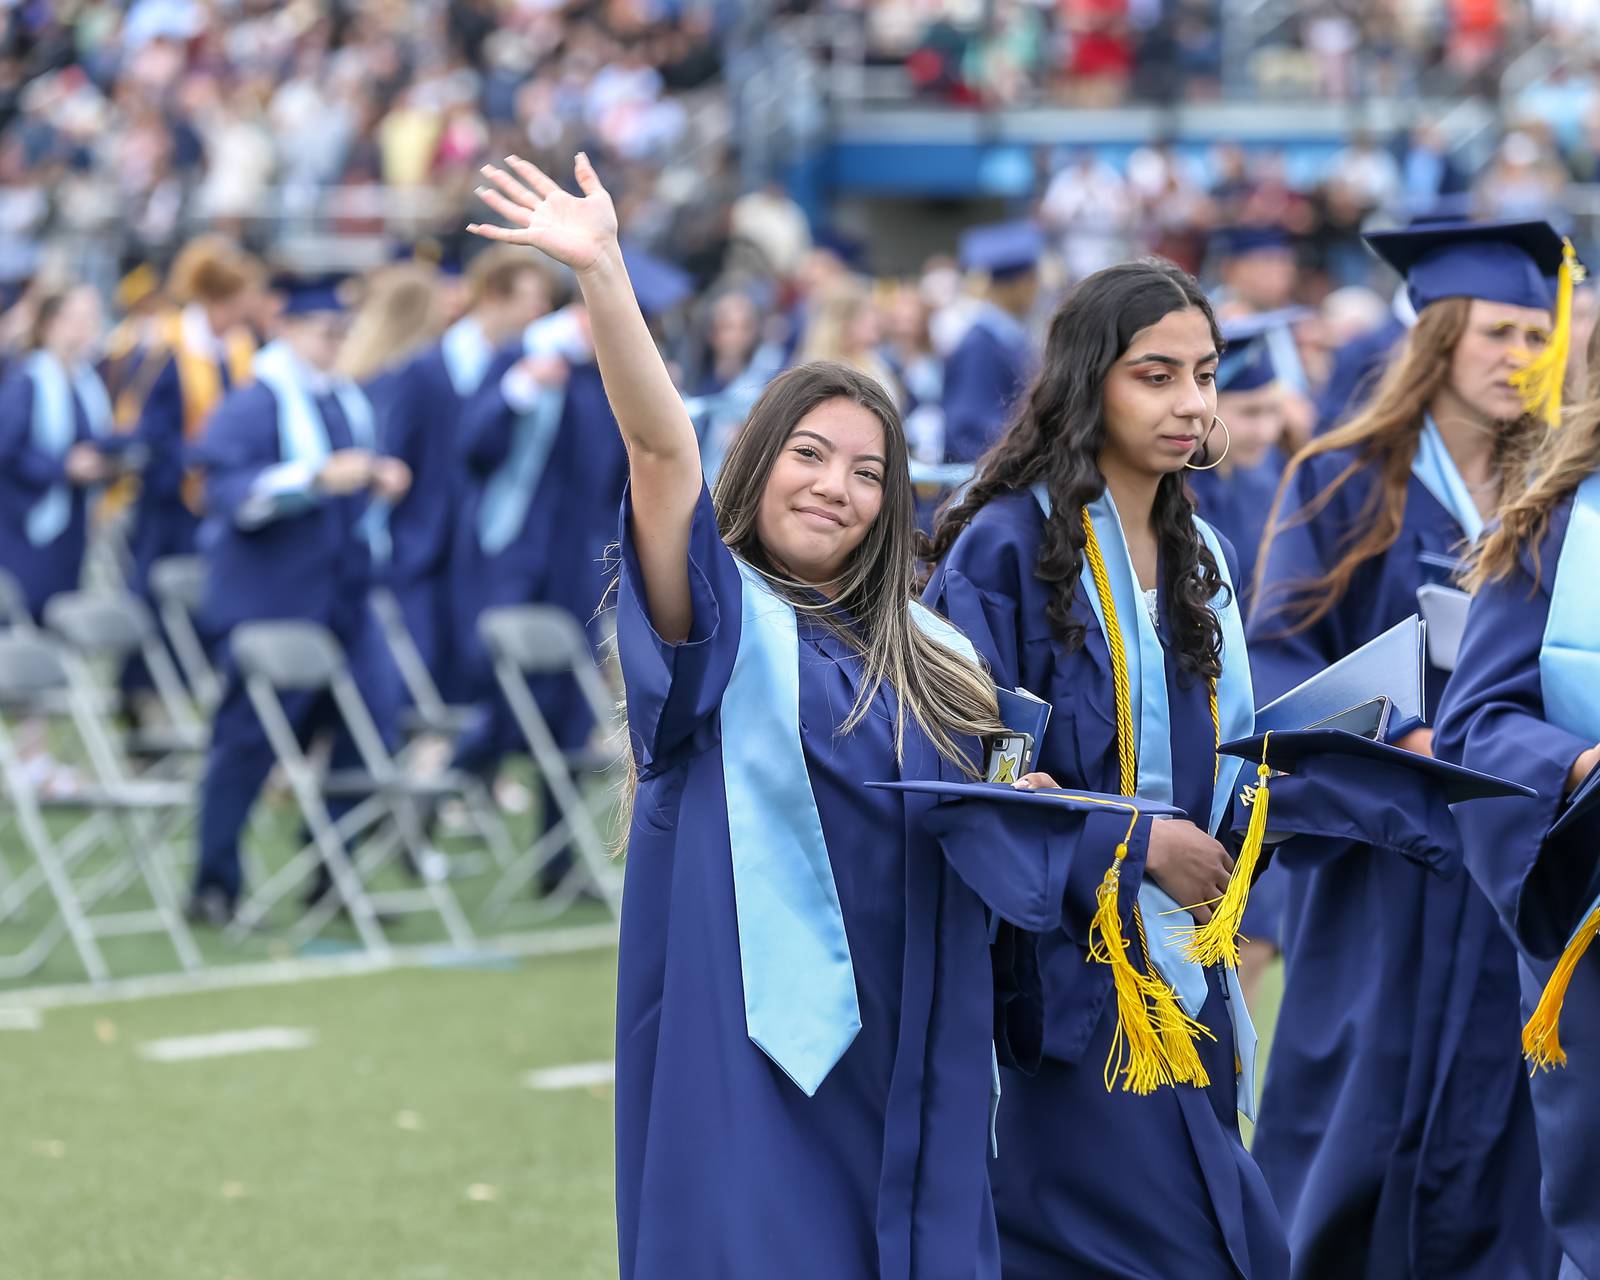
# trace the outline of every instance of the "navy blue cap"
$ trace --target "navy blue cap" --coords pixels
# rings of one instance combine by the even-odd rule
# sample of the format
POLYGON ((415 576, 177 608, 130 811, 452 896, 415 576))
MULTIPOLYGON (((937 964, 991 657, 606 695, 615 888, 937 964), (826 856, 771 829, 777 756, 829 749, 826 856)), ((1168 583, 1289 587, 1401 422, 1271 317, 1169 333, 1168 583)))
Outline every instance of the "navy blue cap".
POLYGON ((1564 240, 1547 221, 1493 223, 1440 222, 1366 234, 1366 242, 1385 261, 1404 276, 1412 305, 1419 311, 1445 298, 1462 297, 1553 311, 1556 301, 1556 277, 1562 263, 1564 240))
POLYGON ((1287 229, 1277 224, 1258 224, 1230 226, 1218 229, 1213 236, 1213 248, 1225 257, 1237 257, 1257 252, 1268 251, 1277 252, 1293 249, 1293 240, 1287 229))
POLYGON ((644 250, 625 244, 622 249, 624 263, 641 310, 648 316, 659 316, 687 301, 694 293, 693 278, 679 267, 644 250))
POLYGON ((1227 346, 1217 366, 1215 386, 1219 392, 1244 392, 1257 390, 1276 381, 1279 375, 1273 360, 1270 335, 1278 331, 1286 331, 1311 312, 1307 307, 1293 307, 1239 316, 1218 323, 1227 346))
POLYGON ((1261 761, 1265 743, 1265 762, 1276 771, 1292 774, 1313 768, 1317 757, 1353 757, 1422 776, 1442 789, 1446 803, 1454 804, 1474 799, 1516 796, 1530 797, 1536 794, 1523 784, 1490 775, 1340 729, 1308 729, 1271 732, 1269 742, 1260 734, 1218 745, 1217 752, 1253 762, 1261 761))
POLYGON ((1008 784, 971 781, 960 782, 925 779, 891 782, 865 782, 867 788, 933 795, 944 801, 980 802, 1027 806, 1044 810, 1066 810, 1089 812, 1110 808, 1161 816, 1183 816, 1185 811, 1172 805, 1135 796, 1114 795, 1082 789, 1053 789, 1021 790, 1008 784))
POLYGON ((342 287, 347 277, 332 275, 315 276, 281 276, 274 279, 272 288, 285 298, 282 315, 291 316, 330 312, 337 313, 345 311, 347 306, 342 287))
POLYGON ((1044 238, 1038 227, 1029 220, 972 227, 961 237, 959 257, 962 268, 987 272, 992 278, 1001 279, 1021 275, 1035 268, 1044 251, 1044 238))

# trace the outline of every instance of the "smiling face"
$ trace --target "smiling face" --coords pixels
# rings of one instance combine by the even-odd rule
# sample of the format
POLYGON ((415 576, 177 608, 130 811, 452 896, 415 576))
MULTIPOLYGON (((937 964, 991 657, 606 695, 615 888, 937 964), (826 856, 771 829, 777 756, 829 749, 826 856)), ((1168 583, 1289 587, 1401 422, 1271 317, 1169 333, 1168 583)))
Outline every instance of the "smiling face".
POLYGON ((1537 355, 1548 344, 1551 316, 1544 310, 1478 300, 1472 301, 1466 327, 1452 354, 1449 380, 1441 396, 1448 408, 1463 409, 1472 417, 1489 422, 1509 422, 1526 412, 1520 396, 1509 380, 1531 355, 1537 355))
POLYGON ((792 428, 773 464, 763 489, 756 521, 756 533, 767 554, 792 577, 824 591, 839 574, 876 519, 883 503, 886 468, 886 445, 883 425, 872 411, 847 399, 832 399, 811 410, 792 428))
POLYGON ((1217 398, 1214 378, 1219 353, 1209 320, 1201 310, 1191 307, 1169 312, 1157 322, 1138 332, 1106 376, 1103 389, 1105 437, 1101 461, 1102 472, 1109 465, 1145 475, 1163 475, 1179 470, 1196 455, 1215 417, 1217 398))

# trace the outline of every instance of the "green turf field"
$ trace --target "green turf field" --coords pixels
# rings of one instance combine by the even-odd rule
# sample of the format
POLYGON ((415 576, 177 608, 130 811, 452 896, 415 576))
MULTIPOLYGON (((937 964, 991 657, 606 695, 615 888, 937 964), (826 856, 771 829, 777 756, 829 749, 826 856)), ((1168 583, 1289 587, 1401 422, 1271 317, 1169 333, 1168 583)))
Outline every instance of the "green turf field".
POLYGON ((543 1093, 522 1083, 532 1069, 607 1059, 611 1052, 615 953, 604 949, 476 968, 430 968, 43 1011, 38 1030, 0 1030, 0 1269, 8 1280, 499 1280, 512 1277, 602 1278, 616 1275, 612 1203, 611 1088, 606 1084, 543 1093), (175 1062, 145 1061, 139 1047, 156 1039, 263 1027, 305 1029, 316 1037, 310 1048, 175 1062))

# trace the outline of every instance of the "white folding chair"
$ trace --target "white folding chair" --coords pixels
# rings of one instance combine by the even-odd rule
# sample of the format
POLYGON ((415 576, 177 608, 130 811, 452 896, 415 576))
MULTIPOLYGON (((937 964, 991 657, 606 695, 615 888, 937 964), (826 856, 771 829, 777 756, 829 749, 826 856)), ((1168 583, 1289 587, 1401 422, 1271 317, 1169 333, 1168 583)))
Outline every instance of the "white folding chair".
POLYGON ((562 911, 586 886, 598 892, 615 915, 620 912, 621 877, 595 822, 601 811, 613 805, 610 785, 593 788, 588 799, 581 792, 574 772, 605 776, 621 759, 622 736, 616 712, 617 703, 598 668, 584 629, 569 611, 555 606, 525 605, 490 608, 479 619, 479 629, 493 664, 495 679, 561 816, 504 871, 486 902, 502 911, 513 895, 525 889, 544 866, 569 845, 579 854, 572 868, 541 902, 541 912, 562 911), (562 751, 528 684, 531 677, 571 674, 599 730, 604 747, 569 753, 562 751))
POLYGON ((390 754, 350 672, 338 641, 326 627, 304 621, 269 621, 241 625, 231 634, 231 650, 247 693, 312 839, 252 893, 236 917, 236 930, 247 930, 263 919, 271 908, 323 867, 332 881, 332 891, 306 912, 294 931, 304 938, 316 935, 343 905, 364 946, 374 953, 385 953, 389 946, 377 913, 434 913, 455 945, 469 946, 474 936, 446 875, 437 871, 443 858, 428 842, 421 809, 460 794, 465 780, 451 773, 423 779, 408 777, 390 754), (279 696, 290 691, 329 695, 362 763, 360 769, 319 772, 303 750, 279 696), (417 889, 368 891, 373 876, 403 853, 422 881, 417 889), (352 800, 354 806, 337 821, 329 812, 328 800, 352 800), (354 859, 347 851, 348 842, 367 836, 354 859))
POLYGON ((160 620, 194 702, 205 716, 214 711, 221 698, 221 681, 206 651, 195 622, 204 592, 206 576, 205 564, 199 556, 175 556, 158 559, 150 568, 150 586, 158 606, 160 620))
POLYGON ((37 970, 64 935, 69 938, 92 982, 103 982, 111 975, 98 941, 105 936, 157 933, 166 935, 184 969, 197 968, 202 962, 182 914, 166 857, 173 819, 192 812, 193 789, 183 783, 129 779, 102 719, 91 676, 69 650, 42 633, 15 630, 0 635, 0 771, 19 835, 31 858, 30 868, 0 889, 0 920, 33 922, 38 927, 28 945, 0 960, 0 977, 18 977, 37 970), (66 718, 87 754, 95 781, 60 793, 47 791, 33 778, 18 753, 12 729, 15 720, 43 715, 66 718), (142 884, 151 906, 123 910, 116 905, 128 889, 142 884), (33 909, 37 898, 47 893, 55 911, 41 923, 33 909))

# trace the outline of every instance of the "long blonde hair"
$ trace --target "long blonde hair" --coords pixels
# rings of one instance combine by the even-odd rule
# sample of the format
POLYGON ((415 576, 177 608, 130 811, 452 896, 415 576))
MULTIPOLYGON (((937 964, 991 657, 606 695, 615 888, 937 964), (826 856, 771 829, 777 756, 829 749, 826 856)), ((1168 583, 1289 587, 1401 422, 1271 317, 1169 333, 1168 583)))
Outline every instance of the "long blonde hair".
MULTIPOLYGON (((1449 298, 1426 307, 1378 385, 1371 403, 1347 424, 1311 441, 1292 458, 1280 481, 1256 571, 1255 594, 1258 610, 1284 610, 1285 626, 1275 634, 1295 634, 1312 626, 1339 605, 1361 565, 1386 553, 1399 535, 1406 506, 1410 475, 1428 405, 1448 384, 1454 351, 1466 329, 1471 308, 1469 298, 1449 298), (1291 519, 1290 525, 1312 521, 1357 473, 1371 467, 1379 478, 1340 550, 1340 558, 1319 578, 1264 586, 1270 543, 1287 525, 1281 520, 1283 504, 1299 470, 1311 457, 1346 449, 1355 454, 1343 470, 1291 519)), ((1526 414, 1497 431, 1493 458, 1504 495, 1520 492, 1534 447, 1545 428, 1526 414)))
POLYGON ((864 283, 851 276, 829 283, 813 300, 812 311, 798 355, 800 362, 835 362, 867 376, 880 384, 898 404, 904 400, 903 391, 890 365, 874 350, 861 351, 854 348, 850 338, 851 329, 864 312, 876 307, 876 300, 864 283))
POLYGON ((1548 528, 1551 512, 1600 466, 1600 350, 1600 325, 1592 333, 1588 345, 1588 380, 1586 401, 1569 408, 1563 426, 1548 433, 1528 470, 1531 478, 1526 488, 1501 506, 1498 524, 1482 538, 1461 581, 1474 592, 1487 583, 1503 581, 1513 573, 1520 552, 1526 547, 1534 558, 1534 572, 1539 575, 1538 548, 1548 528))
POLYGON ((436 286, 438 274, 435 269, 419 263, 400 263, 378 270, 370 278, 339 356, 338 372, 360 383, 402 362, 439 335, 441 328, 436 286))

